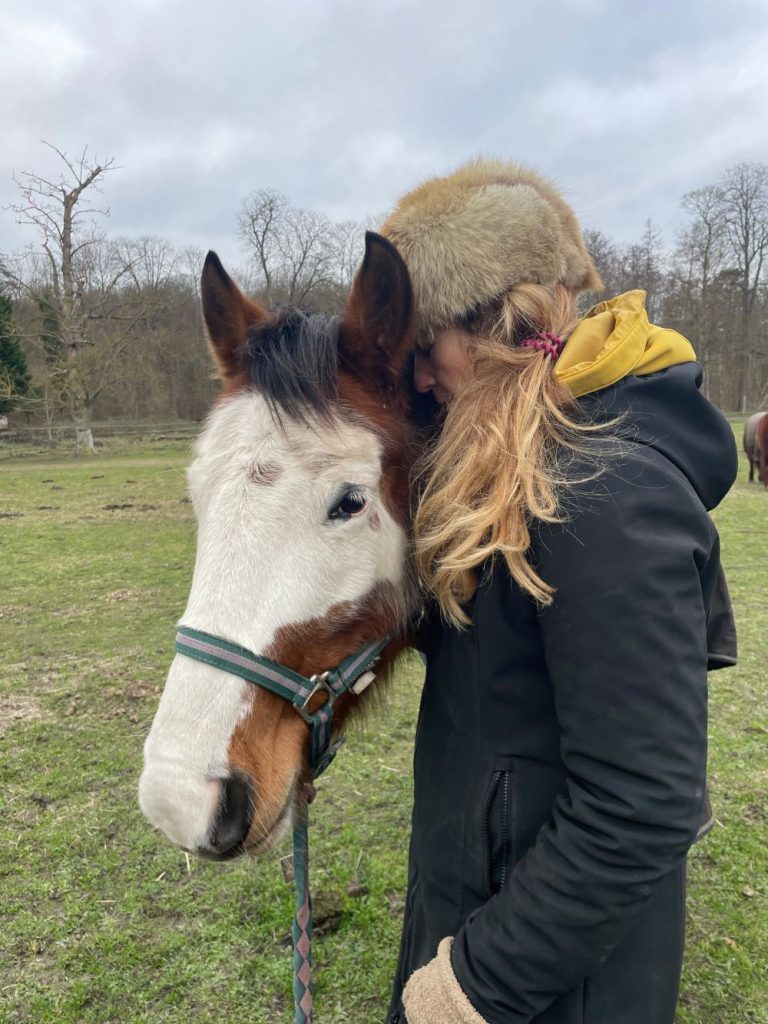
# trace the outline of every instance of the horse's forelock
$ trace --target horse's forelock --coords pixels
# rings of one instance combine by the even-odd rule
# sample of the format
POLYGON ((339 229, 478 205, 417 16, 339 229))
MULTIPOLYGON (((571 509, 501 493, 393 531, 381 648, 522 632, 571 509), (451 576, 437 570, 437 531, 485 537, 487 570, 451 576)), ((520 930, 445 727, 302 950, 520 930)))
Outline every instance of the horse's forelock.
POLYGON ((283 413, 303 423, 313 418, 329 419, 338 397, 338 352, 339 318, 291 307, 279 310, 267 321, 252 328, 248 334, 247 349, 251 384, 267 401, 277 419, 283 413))

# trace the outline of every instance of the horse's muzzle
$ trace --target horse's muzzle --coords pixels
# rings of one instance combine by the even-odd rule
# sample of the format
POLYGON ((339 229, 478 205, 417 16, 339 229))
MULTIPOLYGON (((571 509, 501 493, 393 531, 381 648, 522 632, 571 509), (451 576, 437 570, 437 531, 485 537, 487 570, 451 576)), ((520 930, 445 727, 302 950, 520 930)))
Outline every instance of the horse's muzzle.
POLYGON ((218 777, 207 777, 188 770, 182 765, 170 759, 154 759, 146 765, 139 782, 139 802, 145 817, 173 843, 190 852, 213 859, 228 858, 245 851, 244 843, 253 820, 255 801, 252 783, 243 773, 233 771, 218 777))

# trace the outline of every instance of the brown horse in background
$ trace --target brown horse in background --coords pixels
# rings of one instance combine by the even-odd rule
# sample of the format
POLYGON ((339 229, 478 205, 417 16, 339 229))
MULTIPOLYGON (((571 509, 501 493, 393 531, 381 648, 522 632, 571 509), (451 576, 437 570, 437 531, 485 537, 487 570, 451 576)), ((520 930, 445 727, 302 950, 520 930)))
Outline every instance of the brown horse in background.
POLYGON ((749 481, 753 483, 755 467, 758 467, 758 479, 768 488, 768 413, 760 412, 750 416, 745 425, 743 442, 744 450, 747 456, 749 464, 749 481))
POLYGON ((763 485, 768 489, 768 413, 765 413, 757 424, 756 439, 756 446, 759 452, 759 471, 758 478, 763 485))

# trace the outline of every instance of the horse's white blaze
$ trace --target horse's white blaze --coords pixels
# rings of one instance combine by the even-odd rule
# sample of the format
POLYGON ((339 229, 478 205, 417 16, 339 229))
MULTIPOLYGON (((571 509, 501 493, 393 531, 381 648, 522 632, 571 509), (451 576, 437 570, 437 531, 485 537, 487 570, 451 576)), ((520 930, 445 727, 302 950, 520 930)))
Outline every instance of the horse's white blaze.
POLYGON ((251 697, 246 683, 231 674, 217 671, 209 666, 176 656, 172 663, 158 710, 144 748, 145 766, 139 785, 140 806, 146 817, 172 840, 186 849, 192 850, 203 847, 220 799, 219 779, 227 776, 229 742, 233 728, 247 712, 251 697))
MULTIPOLYGON (((335 604, 360 602, 381 582, 402 583, 406 537, 381 500, 381 444, 374 433, 357 424, 340 421, 311 427, 286 419, 282 430, 276 426, 264 400, 251 392, 242 392, 221 404, 212 413, 196 447, 196 457, 189 471, 189 487, 198 520, 198 547, 193 579, 183 624, 221 636, 261 654, 269 647, 281 627, 323 617, 335 604), (327 515, 348 484, 369 496, 368 511, 348 521, 330 521, 327 515), (253 467, 269 465, 271 471, 267 483, 253 467)), ((153 725, 145 745, 145 767, 140 783, 140 804, 147 818, 177 844, 190 848, 203 846, 220 798, 216 779, 226 775, 228 745, 234 729, 258 697, 249 685, 229 674, 177 655, 174 659, 153 725)))

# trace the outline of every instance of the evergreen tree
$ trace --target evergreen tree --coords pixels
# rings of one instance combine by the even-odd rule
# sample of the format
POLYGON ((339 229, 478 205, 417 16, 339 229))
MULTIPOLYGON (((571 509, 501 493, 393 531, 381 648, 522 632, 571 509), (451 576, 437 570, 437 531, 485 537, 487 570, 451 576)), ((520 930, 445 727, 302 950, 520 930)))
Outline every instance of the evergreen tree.
POLYGON ((17 403, 19 398, 28 392, 31 378, 28 372, 25 355, 13 329, 12 320, 12 308, 10 300, 0 292, 0 414, 5 414, 12 410, 17 403))

